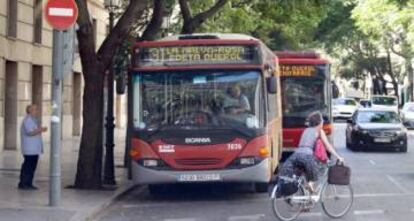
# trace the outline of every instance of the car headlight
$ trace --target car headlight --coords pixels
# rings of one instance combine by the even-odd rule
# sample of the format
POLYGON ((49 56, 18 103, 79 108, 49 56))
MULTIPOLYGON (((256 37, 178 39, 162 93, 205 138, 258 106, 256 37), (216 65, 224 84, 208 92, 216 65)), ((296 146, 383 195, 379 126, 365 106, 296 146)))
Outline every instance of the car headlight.
POLYGON ((367 130, 360 130, 360 133, 364 134, 368 134, 370 132, 367 130))
POLYGON ((396 136, 397 134, 398 136, 405 135, 407 131, 407 129, 406 128, 403 128, 399 130, 396 130, 395 134, 396 132, 396 136))

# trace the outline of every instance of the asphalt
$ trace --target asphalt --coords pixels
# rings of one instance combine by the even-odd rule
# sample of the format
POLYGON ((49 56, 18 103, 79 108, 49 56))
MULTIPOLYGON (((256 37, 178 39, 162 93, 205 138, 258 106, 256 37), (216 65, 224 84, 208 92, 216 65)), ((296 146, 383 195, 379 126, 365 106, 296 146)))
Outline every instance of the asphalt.
MULTIPOLYGON (((225 184, 217 185, 207 185, 170 186, 169 191, 164 195, 155 197, 150 195, 147 188, 138 188, 125 195, 107 209, 97 216, 93 220, 114 221, 138 220, 147 221, 199 221, 210 220, 225 221, 236 221, 277 220, 272 213, 268 195, 254 193, 252 187, 248 185, 225 184)), ((352 169, 352 183, 354 191, 354 203, 350 212, 344 217, 338 220, 361 221, 405 221, 414 219, 414 191, 414 131, 410 131, 408 153, 402 153, 391 151, 353 152, 345 148, 345 123, 335 123, 335 134, 334 141, 339 153, 345 157, 347 163, 352 169)), ((308 221, 321 220, 332 220, 323 213, 319 204, 311 212, 301 214, 298 220, 308 221)))

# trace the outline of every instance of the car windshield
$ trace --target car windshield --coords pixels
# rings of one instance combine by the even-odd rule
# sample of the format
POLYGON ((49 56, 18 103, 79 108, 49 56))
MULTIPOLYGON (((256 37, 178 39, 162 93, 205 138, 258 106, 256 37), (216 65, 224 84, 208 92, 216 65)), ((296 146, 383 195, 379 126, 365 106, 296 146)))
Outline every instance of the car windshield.
POLYGON ((263 101, 262 97, 261 76, 258 71, 179 71, 177 72, 165 72, 137 73, 134 77, 134 126, 140 129, 155 130, 165 128, 200 129, 204 128, 217 127, 224 128, 228 127, 232 128, 237 127, 258 128, 263 126, 264 122, 264 114, 260 114, 263 109, 259 108, 263 101))
POLYGON ((347 99, 337 99, 334 101, 334 105, 346 105, 353 106, 357 106, 357 104, 355 100, 347 99))
POLYGON ((327 65, 315 65, 317 73, 310 77, 282 77, 282 98, 283 120, 283 127, 288 128, 304 126, 306 117, 313 111, 320 111, 323 115, 325 122, 329 123, 330 99, 328 91, 331 87, 330 83, 326 78, 327 65))
POLYGON ((400 121, 399 117, 398 116, 395 112, 389 111, 362 111, 358 113, 357 121, 360 123, 399 123, 400 121))
POLYGON ((397 105, 397 101, 396 98, 392 97, 373 97, 372 99, 372 103, 378 105, 382 105, 393 106, 397 105))

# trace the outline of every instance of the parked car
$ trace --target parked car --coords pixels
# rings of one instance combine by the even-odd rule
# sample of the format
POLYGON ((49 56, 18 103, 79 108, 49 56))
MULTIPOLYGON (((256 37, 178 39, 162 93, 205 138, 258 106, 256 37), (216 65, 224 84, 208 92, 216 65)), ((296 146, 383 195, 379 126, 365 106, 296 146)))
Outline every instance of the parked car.
POLYGON ((398 105, 398 101, 397 97, 393 96, 377 95, 375 95, 371 97, 371 107, 374 108, 378 108, 392 110, 396 111, 398 114, 399 110, 398 105))
POLYGON ((332 110, 333 118, 336 119, 340 118, 345 119, 347 119, 351 117, 358 108, 358 103, 352 98, 338 98, 333 100, 333 106, 332 110))
POLYGON ((346 136, 346 144, 348 149, 355 150, 363 150, 376 147, 389 149, 390 148, 396 149, 402 152, 407 152, 407 132, 399 116, 395 111, 384 109, 363 108, 356 111, 353 117, 347 121, 346 136))
POLYGON ((359 102, 360 106, 366 108, 372 107, 371 106, 371 100, 367 99, 361 99, 359 102))
POLYGON ((407 128, 414 128, 414 102, 409 102, 405 103, 401 111, 401 115, 403 123, 407 128))

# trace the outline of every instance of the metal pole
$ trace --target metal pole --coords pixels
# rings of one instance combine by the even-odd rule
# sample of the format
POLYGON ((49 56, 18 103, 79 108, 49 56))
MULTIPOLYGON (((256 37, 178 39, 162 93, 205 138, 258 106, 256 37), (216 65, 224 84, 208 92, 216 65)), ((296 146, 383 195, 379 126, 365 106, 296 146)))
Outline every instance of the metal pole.
POLYGON ((61 197, 61 164, 60 160, 61 138, 61 118, 60 120, 61 112, 61 101, 62 85, 61 85, 63 73, 63 32, 55 30, 53 32, 53 40, 52 83, 52 106, 51 129, 51 140, 50 163, 49 195, 49 206, 59 206, 61 197))
MULTIPOLYGON (((107 91, 108 95, 107 104, 106 132, 106 150, 104 170, 104 178, 103 183, 107 185, 116 185, 115 177, 114 172, 114 126, 115 128, 114 121, 114 113, 113 109, 114 97, 114 93, 113 86, 114 88, 113 79, 112 61, 108 71, 107 80, 107 87, 108 87, 107 91)), ((114 12, 111 10, 109 13, 109 25, 111 31, 114 25, 114 12)))

